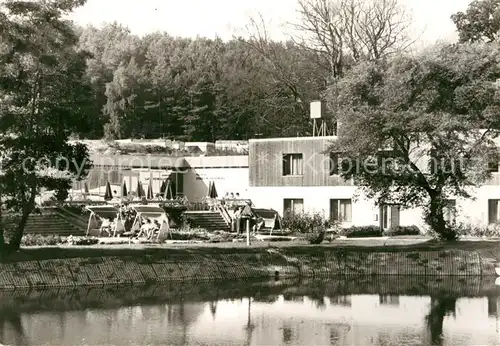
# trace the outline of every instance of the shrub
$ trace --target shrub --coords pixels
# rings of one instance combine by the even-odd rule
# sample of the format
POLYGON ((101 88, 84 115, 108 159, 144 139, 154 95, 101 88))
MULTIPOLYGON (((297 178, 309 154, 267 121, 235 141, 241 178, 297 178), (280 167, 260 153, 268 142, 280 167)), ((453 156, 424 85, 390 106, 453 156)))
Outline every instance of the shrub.
POLYGON ((385 235, 390 236, 396 236, 415 235, 419 235, 421 234, 420 230, 417 226, 413 225, 411 226, 399 226, 393 227, 384 233, 385 235))
POLYGON ((65 238, 57 235, 52 235, 32 234, 27 234, 22 237, 21 246, 49 246, 60 245, 65 242, 65 238))
POLYGON ((349 228, 345 229, 341 231, 341 235, 345 236, 349 238, 364 237, 381 237, 383 232, 382 231, 379 226, 375 226, 369 225, 371 226, 353 226, 349 228))
POLYGON ((323 241, 325 237, 325 232, 315 232, 307 234, 306 233, 305 239, 311 244, 321 244, 323 241))
POLYGON ((460 223, 453 226, 453 230, 455 231, 458 236, 486 237, 500 237, 500 225, 496 224, 485 226, 478 225, 467 223, 460 223))
POLYGON ((77 237, 69 236, 67 240, 68 244, 73 245, 81 245, 79 246, 86 245, 94 245, 99 243, 99 240, 96 238, 81 237, 77 237))
POLYGON ((285 212, 283 219, 283 228, 292 230, 292 231, 301 233, 306 235, 306 239, 312 244, 319 244, 323 241, 325 233, 327 228, 331 226, 330 222, 320 213, 299 213, 285 212))

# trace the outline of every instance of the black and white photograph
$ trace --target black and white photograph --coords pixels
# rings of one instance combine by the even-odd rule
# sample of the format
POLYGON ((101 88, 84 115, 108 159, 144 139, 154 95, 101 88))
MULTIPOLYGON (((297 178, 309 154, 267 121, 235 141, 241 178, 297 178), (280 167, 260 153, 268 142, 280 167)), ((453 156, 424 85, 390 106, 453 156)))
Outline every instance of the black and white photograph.
POLYGON ((15 0, 0 0, 0 346, 274 346, 500 346, 500 0, 15 0))

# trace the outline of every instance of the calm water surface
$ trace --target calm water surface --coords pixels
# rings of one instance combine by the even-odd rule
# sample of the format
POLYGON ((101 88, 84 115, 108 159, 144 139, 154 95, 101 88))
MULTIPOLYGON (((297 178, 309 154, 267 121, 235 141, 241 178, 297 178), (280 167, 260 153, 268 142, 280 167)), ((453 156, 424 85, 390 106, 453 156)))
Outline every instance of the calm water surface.
POLYGON ((173 284, 162 286, 81 289, 58 291, 53 290, 0 292, 0 344, 7 345, 357 345, 451 345, 500 345, 500 291, 491 280, 471 279, 466 280, 426 278, 365 278, 326 281, 288 282, 280 281, 261 283, 213 283, 173 284))

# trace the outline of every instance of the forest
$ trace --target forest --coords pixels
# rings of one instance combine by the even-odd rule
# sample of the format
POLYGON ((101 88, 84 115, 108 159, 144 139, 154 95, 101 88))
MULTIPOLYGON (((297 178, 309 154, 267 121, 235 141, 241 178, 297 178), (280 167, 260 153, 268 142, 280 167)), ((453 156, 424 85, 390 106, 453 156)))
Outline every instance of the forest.
MULTIPOLYGON (((157 31, 140 38, 118 23, 111 23, 101 27, 78 27, 79 43, 77 48, 89 53, 85 78, 92 90, 86 111, 88 121, 76 135, 80 138, 100 138, 115 139, 135 137, 154 138, 164 137, 189 141, 204 141, 309 135, 313 132, 309 114, 309 103, 313 100, 325 100, 328 96, 328 88, 353 66, 364 61, 382 59, 410 50, 414 41, 407 33, 413 21, 407 10, 396 0, 372 1, 344 0, 299 0, 299 22, 289 25, 289 40, 281 42, 271 40, 266 29, 266 19, 261 17, 249 18, 246 38, 238 37, 226 42, 216 38, 181 38, 157 31)), ((335 112, 331 110, 327 113, 334 127, 335 112)))

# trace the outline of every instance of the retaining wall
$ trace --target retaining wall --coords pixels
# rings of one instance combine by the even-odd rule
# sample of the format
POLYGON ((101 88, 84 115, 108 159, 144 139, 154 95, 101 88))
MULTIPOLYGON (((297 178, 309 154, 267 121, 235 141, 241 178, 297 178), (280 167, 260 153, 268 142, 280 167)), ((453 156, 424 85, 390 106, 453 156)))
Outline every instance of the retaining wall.
POLYGON ((304 251, 289 249, 258 249, 252 252, 236 250, 230 253, 203 253, 203 250, 175 251, 162 251, 138 253, 132 255, 36 260, 8 263, 0 263, 0 289, 10 289, 24 287, 54 287, 91 286, 113 284, 156 283, 167 283, 171 281, 222 280, 229 280, 277 277, 282 278, 305 277, 329 277, 350 275, 363 276, 388 275, 437 276, 496 276, 494 263, 482 258, 478 252, 455 250, 392 252, 349 251, 341 249, 317 248, 304 251))

